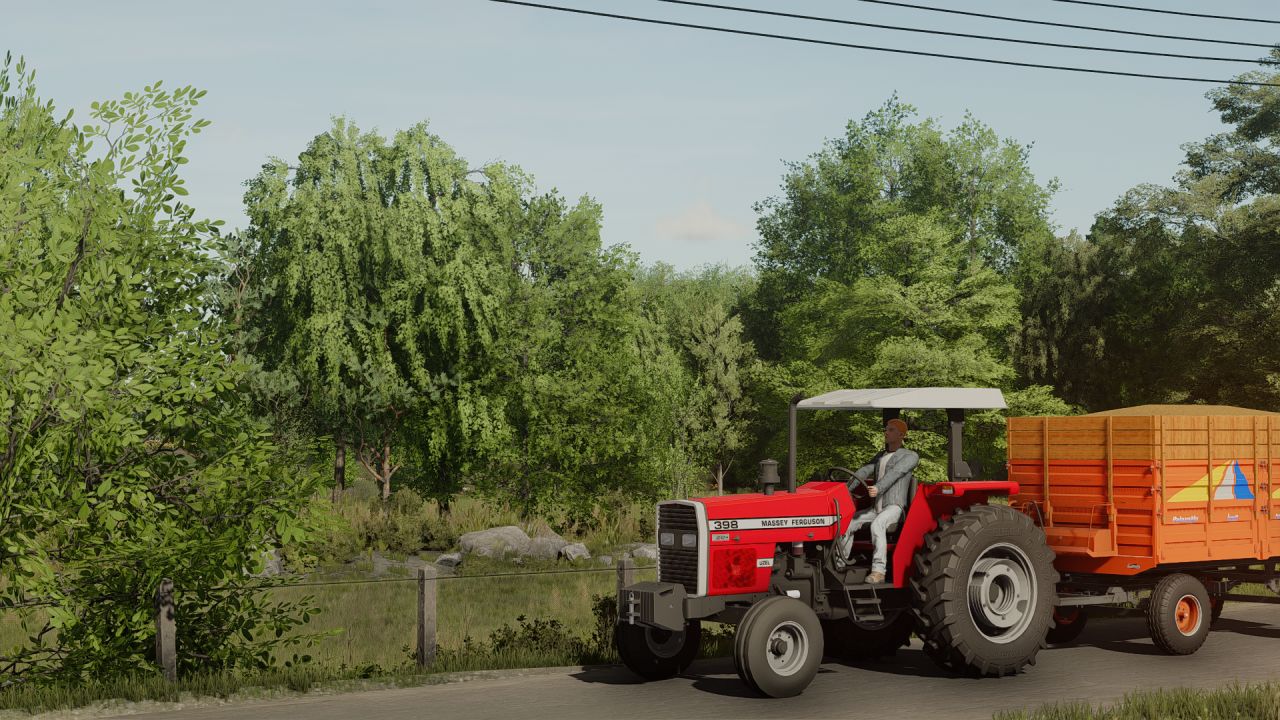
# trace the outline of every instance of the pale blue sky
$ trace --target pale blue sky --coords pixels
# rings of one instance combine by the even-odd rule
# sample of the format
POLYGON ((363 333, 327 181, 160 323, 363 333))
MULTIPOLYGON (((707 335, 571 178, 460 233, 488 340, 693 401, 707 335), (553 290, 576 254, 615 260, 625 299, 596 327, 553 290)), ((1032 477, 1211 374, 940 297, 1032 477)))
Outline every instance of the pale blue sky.
MULTIPOLYGON (((1034 145, 1031 162, 1038 178, 1063 184, 1052 205, 1060 230, 1087 230, 1094 216, 1135 183, 1169 183, 1182 157, 1179 146, 1221 128, 1203 95, 1211 86, 989 66, 656 27, 468 0, 333 2, 19 2, 0 0, 0 47, 25 56, 37 71, 40 93, 83 118, 88 104, 160 80, 208 89, 200 111, 214 125, 189 145, 189 198, 201 214, 243 227, 242 185, 270 155, 292 158, 338 114, 388 134, 422 119, 475 165, 498 159, 522 166, 544 189, 555 188, 571 198, 591 194, 605 207, 604 241, 630 244, 644 260, 688 268, 704 263, 749 264, 755 237, 753 203, 777 192, 786 161, 802 159, 894 93, 950 128, 969 110, 1003 136, 1034 145)), ((553 0, 554 4, 860 43, 1050 63, 1227 78, 1251 66, 1216 62, 1141 58, 1031 47, 755 17, 641 0, 553 0)), ((1066 42, 1247 58, 1263 55, 1262 49, 1143 39, 1019 25, 878 6, 849 0, 721 0, 730 4, 887 23, 1066 42)), ((913 0, 921 4, 1068 22, 1264 43, 1280 40, 1280 26, 1177 18, 1035 0, 913 0)), ((1275 0, 1129 0, 1129 4, 1267 18, 1280 17, 1275 0)))

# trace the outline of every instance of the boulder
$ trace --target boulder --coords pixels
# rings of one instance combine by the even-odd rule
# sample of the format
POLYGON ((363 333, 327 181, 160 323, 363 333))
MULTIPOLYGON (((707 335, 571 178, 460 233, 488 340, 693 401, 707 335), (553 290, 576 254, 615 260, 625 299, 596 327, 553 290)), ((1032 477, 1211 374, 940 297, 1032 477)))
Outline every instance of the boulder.
POLYGON ((509 555, 519 555, 525 552, 530 542, 528 535, 517 526, 504 526, 463 534, 460 540, 461 551, 465 555, 499 558, 509 555))
POLYGON ((632 556, 637 559, 642 559, 656 561, 659 556, 657 544, 642 544, 634 547, 631 552, 632 556))
POLYGON ((539 536, 530 540, 522 555, 524 557, 548 560, 554 560, 559 557, 563 548, 570 543, 558 537, 547 537, 539 536))
POLYGON ((598 558, 599 563, 603 566, 610 567, 608 566, 613 566, 614 562, 613 557, 608 555, 603 555, 598 558))
POLYGON ((278 576, 283 572, 283 563, 280 552, 277 548, 272 548, 261 551, 260 556, 263 566, 261 571, 257 573, 245 573, 260 578, 266 578, 278 576))
POLYGON ((435 561, 438 565, 449 568, 453 568, 458 566, 462 563, 463 557, 462 553, 455 552, 440 555, 435 561))
POLYGON ((571 562, 588 559, 592 556, 584 544, 580 543, 572 543, 564 546, 561 550, 561 555, 571 562))

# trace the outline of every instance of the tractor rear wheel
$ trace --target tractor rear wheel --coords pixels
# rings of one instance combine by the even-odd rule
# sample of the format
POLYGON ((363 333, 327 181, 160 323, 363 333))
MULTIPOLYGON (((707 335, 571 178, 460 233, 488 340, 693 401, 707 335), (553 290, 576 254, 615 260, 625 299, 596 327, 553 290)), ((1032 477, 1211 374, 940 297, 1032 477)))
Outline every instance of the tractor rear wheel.
POLYGON ((615 626, 615 646, 624 664, 632 671, 646 680, 659 680, 673 677, 687 668, 697 655, 701 640, 701 628, 699 620, 689 620, 682 631, 673 631, 641 625, 619 624, 615 626))
POLYGON ((750 608, 738 626, 735 642, 735 664, 743 681, 752 688, 769 697, 791 697, 799 694, 813 681, 822 659, 824 644, 821 624, 811 608, 798 600, 781 596, 774 596, 757 603, 750 608))
POLYGON ((1152 591, 1148 605, 1148 628, 1155 645, 1168 654, 1183 655, 1191 654, 1200 648, 1209 634, 1211 621, 1210 597, 1203 583, 1190 575, 1175 573, 1162 578, 1152 591))
POLYGON ((909 608, 884 611, 885 620, 877 622, 858 622, 849 618, 834 620, 822 620, 825 650, 828 656, 845 660, 861 660, 874 659, 893 654, 908 643, 915 628, 915 618, 909 608))
POLYGON ((1080 636, 1087 624, 1088 616, 1083 608, 1077 607, 1056 607, 1053 612, 1054 627, 1047 632, 1046 641, 1051 645, 1064 645, 1072 643, 1080 636))
POLYGON ((1058 575, 1052 564, 1054 555, 1046 543, 1043 531, 1027 516, 1006 506, 977 505, 961 509, 929 535, 915 560, 916 575, 911 582, 915 614, 926 654, 942 667, 954 672, 977 676, 1010 676, 1032 662, 1045 643, 1056 598, 1058 575))

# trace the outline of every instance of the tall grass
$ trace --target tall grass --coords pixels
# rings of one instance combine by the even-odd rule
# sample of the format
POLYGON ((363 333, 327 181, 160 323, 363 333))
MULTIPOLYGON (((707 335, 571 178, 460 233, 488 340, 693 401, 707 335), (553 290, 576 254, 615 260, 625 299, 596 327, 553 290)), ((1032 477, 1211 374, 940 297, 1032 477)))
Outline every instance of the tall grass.
POLYGON ((1233 685, 1221 689, 1208 691, 1185 689, 1147 691, 1126 695, 1123 700, 1113 706, 1095 707, 1086 702, 1079 702, 1047 704, 1033 711, 1013 711, 997 713, 993 720, 1280 720, 1280 683, 1264 683, 1257 685, 1233 685))

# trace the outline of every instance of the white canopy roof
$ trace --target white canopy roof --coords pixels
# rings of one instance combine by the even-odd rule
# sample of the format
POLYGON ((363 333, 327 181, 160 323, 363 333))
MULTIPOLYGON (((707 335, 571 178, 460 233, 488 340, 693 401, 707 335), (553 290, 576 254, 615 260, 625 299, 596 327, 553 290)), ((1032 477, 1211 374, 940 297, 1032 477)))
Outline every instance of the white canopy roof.
POLYGON ((842 389, 799 401, 798 408, 814 410, 936 409, 1002 409, 1007 407, 1000 389, 989 388, 944 388, 933 388, 842 389))

